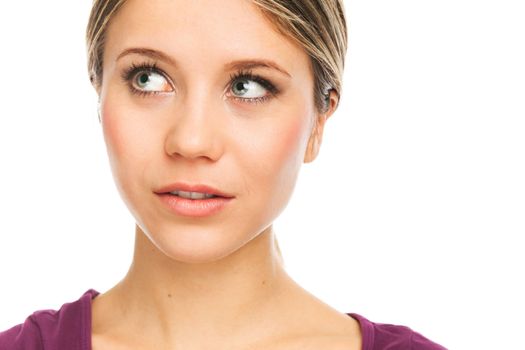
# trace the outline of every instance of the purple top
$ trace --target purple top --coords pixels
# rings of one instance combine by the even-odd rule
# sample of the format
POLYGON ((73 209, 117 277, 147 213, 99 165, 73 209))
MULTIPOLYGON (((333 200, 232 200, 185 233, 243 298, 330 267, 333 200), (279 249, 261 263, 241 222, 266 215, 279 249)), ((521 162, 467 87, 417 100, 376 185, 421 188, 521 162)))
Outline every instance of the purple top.
MULTIPOLYGON (((93 289, 89 289, 76 301, 64 304, 59 310, 40 310, 27 317, 24 323, 15 326, 0 333, 0 350, 91 350, 91 301, 100 293, 93 289)), ((374 323, 355 313, 348 313, 349 316, 357 320, 360 324, 362 336, 362 350, 446 350, 445 348, 431 341, 407 327, 387 324, 374 323)))

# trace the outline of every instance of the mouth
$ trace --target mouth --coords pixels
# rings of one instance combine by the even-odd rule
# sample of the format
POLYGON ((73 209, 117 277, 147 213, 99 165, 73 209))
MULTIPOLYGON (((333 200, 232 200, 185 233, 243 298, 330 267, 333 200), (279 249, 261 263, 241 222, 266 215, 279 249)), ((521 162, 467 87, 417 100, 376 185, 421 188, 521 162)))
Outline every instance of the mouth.
POLYGON ((201 217, 214 215, 227 208, 234 196, 228 194, 206 185, 190 185, 178 183, 176 184, 167 186, 154 192, 159 196, 159 198, 170 211, 180 216, 201 217))
POLYGON ((194 185, 179 182, 179 183, 172 184, 159 189, 154 193, 158 194, 171 195, 187 199, 196 200, 203 200, 217 198, 234 198, 234 196, 207 185, 200 184, 194 185))
POLYGON ((174 191, 166 193, 167 194, 175 195, 175 196, 187 199, 196 200, 201 200, 215 198, 222 197, 220 196, 208 193, 195 192, 185 191, 174 191))

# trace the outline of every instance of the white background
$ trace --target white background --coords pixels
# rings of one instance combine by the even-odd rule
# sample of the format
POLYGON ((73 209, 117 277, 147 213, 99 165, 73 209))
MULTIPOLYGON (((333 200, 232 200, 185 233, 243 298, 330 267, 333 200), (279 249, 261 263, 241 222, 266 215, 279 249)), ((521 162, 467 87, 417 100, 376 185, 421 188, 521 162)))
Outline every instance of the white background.
MULTIPOLYGON (((357 312, 376 322, 405 324, 451 349, 522 349, 525 310, 524 255, 525 213, 525 9, 522 1, 444 0, 352 0, 346 2, 350 31, 349 49, 342 106, 328 123, 320 156, 314 163, 304 166, 293 198, 276 225, 288 272, 309 291, 342 312, 357 312)), ((21 322, 34 310, 59 307, 66 302, 75 300, 90 287, 104 293, 124 276, 131 260, 134 222, 115 190, 96 113, 96 95, 90 87, 85 67, 84 31, 91 2, 87 0, 32 1, 4 1, 0 7, 1 64, 0 103, 0 331, 21 322)))

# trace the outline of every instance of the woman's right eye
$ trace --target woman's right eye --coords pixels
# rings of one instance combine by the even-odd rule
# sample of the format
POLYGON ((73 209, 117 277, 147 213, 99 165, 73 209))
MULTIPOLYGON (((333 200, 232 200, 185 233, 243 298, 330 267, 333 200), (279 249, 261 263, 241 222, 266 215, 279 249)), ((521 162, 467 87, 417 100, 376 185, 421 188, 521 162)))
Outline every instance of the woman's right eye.
POLYGON ((157 72, 153 71, 148 71, 142 70, 133 75, 131 82, 132 88, 141 92, 152 93, 172 92, 173 89, 169 81, 161 74, 157 72))

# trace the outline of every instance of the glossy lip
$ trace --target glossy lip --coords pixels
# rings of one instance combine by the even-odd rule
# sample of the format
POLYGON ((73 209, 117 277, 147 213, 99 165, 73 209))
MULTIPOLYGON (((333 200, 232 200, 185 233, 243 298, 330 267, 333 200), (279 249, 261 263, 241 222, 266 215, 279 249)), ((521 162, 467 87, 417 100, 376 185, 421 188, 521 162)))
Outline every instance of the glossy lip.
POLYGON ((160 200, 167 209, 174 214, 187 217, 205 217, 214 215, 220 212, 227 207, 228 203, 232 202, 234 198, 217 197, 206 199, 197 199, 193 200, 180 197, 166 193, 156 194, 160 200))
POLYGON ((234 196, 223 192, 210 186, 202 184, 196 184, 192 185, 185 183, 180 182, 172 184, 163 187, 158 190, 154 191, 157 194, 166 194, 170 192, 178 191, 193 192, 197 192, 210 194, 221 197, 228 198, 234 198, 234 196))

